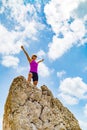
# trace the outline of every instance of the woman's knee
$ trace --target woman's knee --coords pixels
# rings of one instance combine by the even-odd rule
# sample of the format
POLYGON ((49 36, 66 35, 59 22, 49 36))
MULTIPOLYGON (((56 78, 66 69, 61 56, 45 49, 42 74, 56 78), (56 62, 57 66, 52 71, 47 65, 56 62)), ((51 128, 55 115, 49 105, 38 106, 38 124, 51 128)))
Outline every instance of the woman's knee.
POLYGON ((28 76, 28 81, 31 81, 32 75, 32 73, 29 73, 28 76))
POLYGON ((30 73, 29 72, 28 77, 32 78, 32 73, 30 73))
POLYGON ((34 81, 33 84, 36 85, 38 84, 38 81, 34 81))

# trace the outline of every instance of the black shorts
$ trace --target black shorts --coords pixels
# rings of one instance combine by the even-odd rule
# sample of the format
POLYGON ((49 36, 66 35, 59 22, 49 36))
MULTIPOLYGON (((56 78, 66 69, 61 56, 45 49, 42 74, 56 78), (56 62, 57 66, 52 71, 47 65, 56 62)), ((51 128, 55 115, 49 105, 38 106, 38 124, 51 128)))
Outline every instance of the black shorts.
POLYGON ((38 74, 35 72, 30 72, 32 73, 32 77, 33 81, 38 81, 38 74))

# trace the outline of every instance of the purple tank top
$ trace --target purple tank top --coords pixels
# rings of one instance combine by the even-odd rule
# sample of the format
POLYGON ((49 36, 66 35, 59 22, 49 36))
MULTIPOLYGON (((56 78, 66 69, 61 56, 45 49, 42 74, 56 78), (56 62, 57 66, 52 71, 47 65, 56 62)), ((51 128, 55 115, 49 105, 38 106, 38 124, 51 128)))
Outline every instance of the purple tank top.
POLYGON ((37 74, 38 68, 38 63, 34 60, 33 59, 30 63, 30 72, 36 72, 37 74))

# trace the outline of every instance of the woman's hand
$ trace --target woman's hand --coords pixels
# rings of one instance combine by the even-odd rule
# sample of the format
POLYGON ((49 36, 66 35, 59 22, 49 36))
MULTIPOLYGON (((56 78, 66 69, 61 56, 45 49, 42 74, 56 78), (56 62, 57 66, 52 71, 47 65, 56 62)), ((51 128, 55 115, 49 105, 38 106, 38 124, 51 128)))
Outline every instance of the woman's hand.
POLYGON ((39 63, 44 61, 44 59, 43 59, 39 61, 37 62, 39 63))
POLYGON ((44 60, 45 59, 42 59, 42 63, 44 60))
POLYGON ((21 46, 21 49, 24 50, 24 48, 25 47, 21 46))

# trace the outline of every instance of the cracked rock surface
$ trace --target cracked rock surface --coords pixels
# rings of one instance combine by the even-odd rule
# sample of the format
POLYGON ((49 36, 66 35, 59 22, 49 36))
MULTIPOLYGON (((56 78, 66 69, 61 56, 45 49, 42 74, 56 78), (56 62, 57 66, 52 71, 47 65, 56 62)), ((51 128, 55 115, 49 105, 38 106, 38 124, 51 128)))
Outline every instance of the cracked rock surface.
POLYGON ((78 122, 74 116, 68 109, 64 107, 60 101, 56 98, 55 99, 51 91, 45 85, 41 86, 41 89, 37 88, 38 87, 33 87, 33 85, 29 85, 26 81, 26 79, 22 76, 21 76, 14 79, 11 85, 8 96, 6 101, 4 113, 3 122, 3 130, 81 130, 79 126, 78 122))

